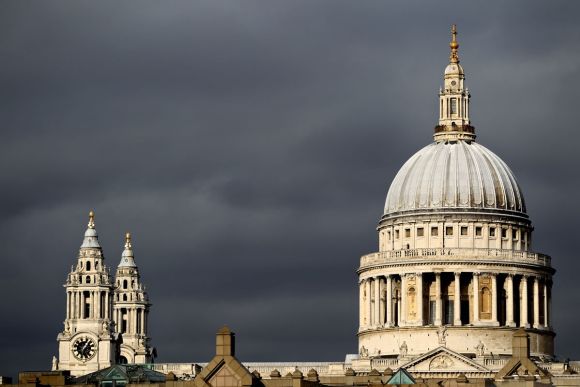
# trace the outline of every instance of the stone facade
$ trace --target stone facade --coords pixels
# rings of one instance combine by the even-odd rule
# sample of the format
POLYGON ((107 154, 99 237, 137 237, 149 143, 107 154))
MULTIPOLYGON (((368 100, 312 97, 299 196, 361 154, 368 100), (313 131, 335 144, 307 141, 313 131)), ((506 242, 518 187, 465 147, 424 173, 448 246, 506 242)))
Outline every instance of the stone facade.
MULTIPOLYGON (((207 363, 146 364, 142 367, 167 374, 166 387, 243 386, 283 387, 360 386, 406 384, 429 386, 580 386, 580 362, 558 362, 554 356, 554 335, 551 323, 551 286, 554 273, 550 257, 532 250, 533 225, 527 215, 523 194, 511 170, 498 156, 475 142, 475 130, 469 118, 470 94, 465 84, 465 73, 459 61, 456 31, 453 27, 450 61, 444 72, 444 85, 439 94, 439 121, 435 129, 434 142, 413 155, 393 180, 378 227, 378 252, 361 256, 359 268, 359 354, 347 355, 344 362, 245 363, 235 358, 235 335, 226 327, 219 330, 216 337, 216 355, 207 363)), ((147 332, 147 320, 150 304, 135 263, 129 234, 115 280, 111 281, 97 237, 92 212, 76 267, 72 268, 67 280, 67 313, 64 330, 58 337, 60 358, 53 361, 53 369, 77 375, 108 367, 115 362, 151 363, 152 353, 147 332)), ((22 373, 18 385, 41 384, 56 386, 75 383, 66 373, 22 373)))
POLYGON ((419 356, 441 345, 468 356, 493 354, 508 357, 512 352, 510 337, 518 327, 529 328, 532 355, 551 358, 554 352, 550 315, 552 275, 551 257, 531 251, 533 227, 527 215, 522 192, 511 170, 498 156, 475 142, 475 131, 469 119, 469 92, 465 86, 465 73, 459 62, 458 45, 454 29, 449 63, 444 72, 444 86, 439 92, 440 104, 439 124, 435 127, 434 143, 423 148, 404 164, 389 188, 384 213, 378 226, 379 252, 362 256, 359 268, 359 348, 364 348, 374 357, 419 356))
POLYGON ((69 370, 72 375, 82 375, 108 367, 118 362, 135 362, 146 363, 150 362, 152 352, 147 334, 147 319, 150 303, 140 279, 138 269, 135 264, 129 234, 127 240, 115 281, 111 279, 110 272, 105 263, 105 258, 96 233, 93 210, 89 215, 89 221, 79 253, 76 265, 72 267, 64 286, 67 294, 66 316, 63 331, 58 334, 59 358, 53 357, 52 370, 69 370))

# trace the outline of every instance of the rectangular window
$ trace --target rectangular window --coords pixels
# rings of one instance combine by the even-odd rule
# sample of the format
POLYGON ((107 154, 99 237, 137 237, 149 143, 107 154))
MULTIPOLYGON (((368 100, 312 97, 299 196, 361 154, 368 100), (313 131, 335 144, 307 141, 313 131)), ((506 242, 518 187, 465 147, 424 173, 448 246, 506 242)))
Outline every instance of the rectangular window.
POLYGON ((463 236, 467 236, 468 234, 468 227, 466 226, 461 226, 460 233, 463 236))
POLYGON ((389 230, 387 233, 387 237, 390 242, 391 239, 391 233, 389 230))
POLYGON ((399 236, 399 230, 395 230, 395 238, 398 239, 399 239, 400 234, 399 236))
POLYGON ((411 233, 410 229, 406 228, 408 229, 405 229, 405 236, 406 238, 410 238, 411 234, 411 233))
POLYGON ((489 236, 491 237, 495 237, 496 231, 495 227, 490 227, 489 230, 489 236))
POLYGON ((445 232, 446 236, 452 236, 453 234, 453 227, 451 226, 447 226, 445 232))
POLYGON ((417 236, 419 237, 423 237, 424 235, 424 228, 422 227, 418 227, 417 230, 417 236))
POLYGON ((475 234, 477 237, 481 237, 482 235, 482 227, 480 226, 476 226, 475 230, 475 234))
POLYGON ((506 228, 502 228, 501 234, 502 238, 507 238, 507 230, 506 228))
POLYGON ((438 236, 438 227, 432 227, 431 230, 431 236, 438 236))
POLYGON ((457 99, 455 98, 451 98, 450 102, 451 102, 450 110, 451 114, 457 114, 457 99))

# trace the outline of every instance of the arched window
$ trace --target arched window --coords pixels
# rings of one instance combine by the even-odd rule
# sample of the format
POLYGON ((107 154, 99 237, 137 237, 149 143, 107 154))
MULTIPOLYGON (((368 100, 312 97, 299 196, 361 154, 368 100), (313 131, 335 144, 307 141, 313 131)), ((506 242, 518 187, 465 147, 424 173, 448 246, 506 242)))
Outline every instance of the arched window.
POLYGON ((86 271, 90 271, 91 269, 91 263, 90 261, 86 261, 86 271))
POLYGON ((124 280, 123 281, 123 289, 127 289, 128 283, 126 279, 124 280))
POLYGON ((119 359, 119 364, 128 364, 128 361, 126 357, 124 356, 120 356, 119 359))
POLYGON ((125 294, 123 294, 123 301, 127 301, 127 295, 125 294))

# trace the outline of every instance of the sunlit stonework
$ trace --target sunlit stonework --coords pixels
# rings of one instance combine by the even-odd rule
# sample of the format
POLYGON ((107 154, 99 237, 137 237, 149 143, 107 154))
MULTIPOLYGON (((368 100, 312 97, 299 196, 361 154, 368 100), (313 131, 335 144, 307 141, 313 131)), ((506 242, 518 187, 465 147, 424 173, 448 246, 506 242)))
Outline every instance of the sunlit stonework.
POLYGON ((72 268, 67 280, 67 313, 64 330, 58 335, 60 359, 54 358, 53 369, 68 370, 75 376, 108 367, 114 363, 149 363, 141 367, 109 368, 78 379, 78 384, 105 383, 116 372, 125 373, 126 383, 130 381, 129 370, 150 383, 164 382, 163 374, 176 386, 236 386, 289 387, 397 385, 459 386, 468 383, 475 386, 513 386, 580 385, 580 362, 560 362, 554 356, 554 333, 551 326, 551 290, 553 270, 549 257, 532 251, 533 227, 527 214, 523 194, 512 171, 497 155, 476 142, 475 130, 470 121, 470 94, 465 84, 465 75, 459 59, 457 33, 453 25, 450 58, 439 95, 439 115, 432 142, 412 156, 400 169, 389 188, 383 213, 378 226, 378 252, 361 256, 359 269, 359 304, 358 351, 337 362, 240 362, 235 357, 234 333, 224 326, 216 335, 216 356, 208 363, 189 362, 152 364, 153 351, 149 344, 147 325, 150 304, 135 263, 130 235, 126 235, 125 248, 113 282, 110 278, 97 237, 92 211, 76 267, 72 268))
POLYGON ((72 375, 81 375, 111 366, 116 363, 147 363, 151 361, 152 351, 147 333, 147 324, 149 309, 148 297, 140 280, 138 269, 135 263, 129 234, 126 235, 126 243, 116 275, 115 282, 111 278, 109 269, 105 263, 105 258, 99 242, 94 220, 94 211, 89 213, 89 221, 79 253, 76 265, 72 267, 64 286, 67 294, 66 315, 63 331, 58 335, 59 349, 59 356, 53 358, 52 370, 70 370, 72 375))
POLYGON ((401 357, 412 358, 442 346, 457 352, 484 358, 489 355, 510 356, 512 352, 512 335, 518 327, 526 327, 531 338, 531 353, 535 356, 552 357, 554 334, 550 324, 551 283, 554 272, 549 257, 532 251, 532 224, 526 213, 524 197, 513 173, 497 155, 475 141, 475 131, 469 119, 470 95, 465 85, 465 73, 459 62, 456 32, 453 28, 450 62, 444 70, 444 84, 439 94, 439 124, 435 127, 434 142, 421 149, 404 164, 394 179, 388 191, 384 212, 378 227, 379 251, 362 257, 358 269, 360 289, 359 344, 372 357, 401 357))

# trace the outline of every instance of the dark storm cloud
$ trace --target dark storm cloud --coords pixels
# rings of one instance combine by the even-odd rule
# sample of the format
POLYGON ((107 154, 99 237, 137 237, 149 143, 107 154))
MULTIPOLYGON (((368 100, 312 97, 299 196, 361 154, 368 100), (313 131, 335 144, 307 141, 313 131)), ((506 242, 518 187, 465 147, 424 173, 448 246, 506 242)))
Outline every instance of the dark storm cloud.
POLYGON ((577 358, 580 340, 574 333, 579 314, 566 305, 577 304, 575 245, 579 161, 576 114, 580 91, 580 28, 577 17, 580 5, 570 2, 547 3, 526 1, 470 3, 300 1, 224 2, 52 2, 4 1, 0 6, 0 203, 0 308, 0 374, 14 374, 18 369, 47 368, 57 349, 55 338, 64 317, 65 294, 61 285, 80 245, 89 208, 97 210, 97 228, 110 267, 118 264, 124 231, 133 231, 136 258, 153 302, 151 334, 162 361, 207 361, 212 355, 214 330, 226 322, 239 334, 239 356, 245 360, 342 360, 345 354, 356 352, 357 306, 356 270, 359 256, 376 248, 375 228, 389 184, 399 167, 412 153, 428 143, 436 117, 436 96, 448 55, 449 24, 459 24, 460 54, 472 95, 472 113, 480 142, 501 156, 517 174, 536 228, 535 249, 555 256, 554 309, 558 354, 577 358))

